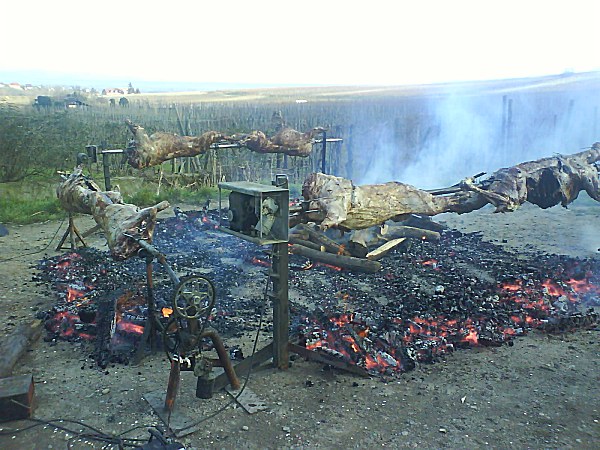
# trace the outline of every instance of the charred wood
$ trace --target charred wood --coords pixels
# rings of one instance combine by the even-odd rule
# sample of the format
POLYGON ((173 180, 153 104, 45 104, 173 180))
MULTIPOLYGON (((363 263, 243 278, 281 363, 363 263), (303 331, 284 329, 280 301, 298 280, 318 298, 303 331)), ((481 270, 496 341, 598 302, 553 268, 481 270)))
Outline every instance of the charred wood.
POLYGON ((438 232, 420 228, 405 226, 389 226, 384 236, 385 239, 393 239, 405 237, 406 238, 422 239, 430 241, 440 241, 440 233, 438 232))
POLYGON ((350 256, 350 253, 345 249, 344 245, 341 245, 336 242, 323 234, 323 233, 312 228, 310 226, 301 224, 297 228, 304 232, 308 233, 309 239, 313 243, 318 245, 324 247, 326 251, 335 254, 350 256))
POLYGON ((97 327, 94 356, 98 367, 105 368, 110 363, 111 355, 111 342, 115 331, 116 321, 116 307, 117 301, 120 296, 126 294, 121 290, 117 290, 116 292, 98 300, 98 306, 96 315, 97 327))
POLYGON ((433 231, 440 233, 447 228, 446 226, 437 222, 433 221, 430 217, 426 216, 419 216, 413 214, 406 220, 400 223, 401 225, 423 229, 433 231))
POLYGON ((381 264, 375 261, 328 253, 319 251, 297 244, 291 244, 289 247, 289 251, 293 254, 297 254, 313 260, 339 267, 345 268, 361 272, 374 273, 380 270, 381 264))
POLYGON ((297 244, 314 250, 317 251, 322 251, 322 249, 320 245, 310 241, 299 238, 295 236, 290 235, 288 239, 289 243, 293 244, 297 244))

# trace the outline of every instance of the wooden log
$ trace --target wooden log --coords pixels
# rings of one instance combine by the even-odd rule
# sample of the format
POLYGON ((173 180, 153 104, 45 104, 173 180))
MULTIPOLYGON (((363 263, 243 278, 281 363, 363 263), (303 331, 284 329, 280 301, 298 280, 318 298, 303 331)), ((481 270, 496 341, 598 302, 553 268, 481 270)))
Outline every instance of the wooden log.
POLYGON ((376 261, 380 259, 399 245, 404 242, 408 238, 398 238, 387 242, 376 249, 370 252, 366 256, 366 258, 373 261, 376 261))
POLYGON ((322 249, 320 245, 310 241, 298 238, 294 236, 290 235, 288 239, 288 242, 292 244, 297 244, 318 251, 322 251, 325 249, 322 249))
POLYGON ((391 226, 386 230, 388 231, 384 234, 384 238, 389 239, 394 239, 404 237, 408 238, 423 239, 430 241, 440 241, 440 233, 433 231, 420 228, 405 226, 391 226))
POLYGON ((34 343, 40 336, 43 328, 41 320, 36 320, 29 323, 22 324, 15 328, 12 333, 7 336, 0 345, 2 352, 0 352, 0 378, 10 376, 15 365, 21 356, 26 352, 30 345, 34 343))
POLYGON ((297 229, 293 229, 295 230, 290 230, 289 237, 294 237, 294 238, 308 241, 309 240, 309 236, 308 232, 304 231, 301 231, 297 229))
POLYGON ((428 216, 419 216, 412 214, 409 218, 401 223, 401 225, 424 229, 427 230, 435 231, 439 233, 448 228, 444 225, 434 221, 428 216))
POLYGON ((328 253, 319 251, 297 244, 291 244, 289 247, 289 251, 293 254, 297 254, 311 259, 317 261, 335 266, 344 268, 355 271, 370 273, 375 273, 381 269, 381 264, 375 261, 328 253))
POLYGON ((350 256, 350 253, 346 250, 344 246, 339 244, 326 236, 321 232, 316 230, 308 225, 300 224, 297 228, 308 233, 310 241, 314 243, 324 247, 330 253, 343 255, 350 256))

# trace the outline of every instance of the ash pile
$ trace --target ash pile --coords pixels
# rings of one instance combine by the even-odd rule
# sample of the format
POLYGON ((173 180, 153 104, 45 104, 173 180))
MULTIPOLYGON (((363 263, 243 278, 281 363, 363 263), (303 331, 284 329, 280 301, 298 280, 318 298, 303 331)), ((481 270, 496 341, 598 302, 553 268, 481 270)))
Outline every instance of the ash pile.
MULTIPOLYGON (((411 370, 419 363, 433 362, 458 349, 479 346, 511 345, 513 339, 535 329, 556 334, 596 326, 599 317, 594 307, 600 306, 600 260, 530 253, 526 260, 482 240, 480 235, 445 230, 437 242, 410 238, 380 260, 383 268, 375 273, 358 273, 326 264, 316 264, 301 255, 290 254, 290 333, 293 341, 311 350, 371 375, 392 376, 411 370)), ((102 366, 110 362, 128 363, 140 342, 147 314, 145 298, 145 262, 135 258, 119 262, 112 260, 106 252, 85 248, 41 261, 36 279, 48 287, 56 299, 55 307, 39 315, 44 319, 49 343, 61 339, 89 343, 96 364, 102 366), (107 314, 116 318, 107 339, 105 318, 107 314), (114 306, 115 312, 104 310, 106 304, 114 306)), ((220 212, 216 210, 182 212, 176 209, 176 216, 158 221, 153 245, 166 255, 173 269, 181 275, 200 274, 209 277, 217 288, 217 302, 210 319, 227 344, 238 340, 256 327, 264 303, 263 292, 269 264, 268 249, 215 230, 220 212)), ((154 295, 158 312, 168 321, 173 287, 159 267, 155 268, 154 295)), ((230 343, 232 354, 238 348, 230 343)))

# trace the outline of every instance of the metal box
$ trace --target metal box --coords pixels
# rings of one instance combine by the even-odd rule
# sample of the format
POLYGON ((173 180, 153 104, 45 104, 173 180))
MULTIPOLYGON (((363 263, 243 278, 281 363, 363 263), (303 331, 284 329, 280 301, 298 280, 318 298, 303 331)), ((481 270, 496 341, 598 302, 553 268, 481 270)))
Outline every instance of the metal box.
POLYGON ((261 245, 287 242, 289 230, 289 189, 250 182, 225 182, 218 184, 219 190, 219 208, 222 209, 222 189, 231 191, 229 195, 229 201, 228 212, 226 221, 221 217, 219 225, 219 229, 227 233, 235 235, 241 238, 261 245))

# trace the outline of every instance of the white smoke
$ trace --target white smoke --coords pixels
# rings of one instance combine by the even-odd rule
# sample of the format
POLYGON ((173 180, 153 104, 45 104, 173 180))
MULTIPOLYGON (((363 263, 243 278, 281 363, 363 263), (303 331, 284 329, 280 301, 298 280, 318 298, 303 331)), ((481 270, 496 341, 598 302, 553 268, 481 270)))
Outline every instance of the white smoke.
POLYGON ((423 189, 440 188, 452 185, 464 178, 482 172, 491 173, 501 168, 559 153, 566 154, 574 153, 589 146, 600 137, 595 135, 599 128, 598 120, 599 94, 560 92, 541 93, 501 92, 481 94, 457 91, 427 102, 419 119, 408 124, 399 133, 397 121, 389 120, 370 132, 369 148, 361 148, 361 157, 365 168, 353 177, 358 184, 369 184, 398 181, 410 184, 423 189))

